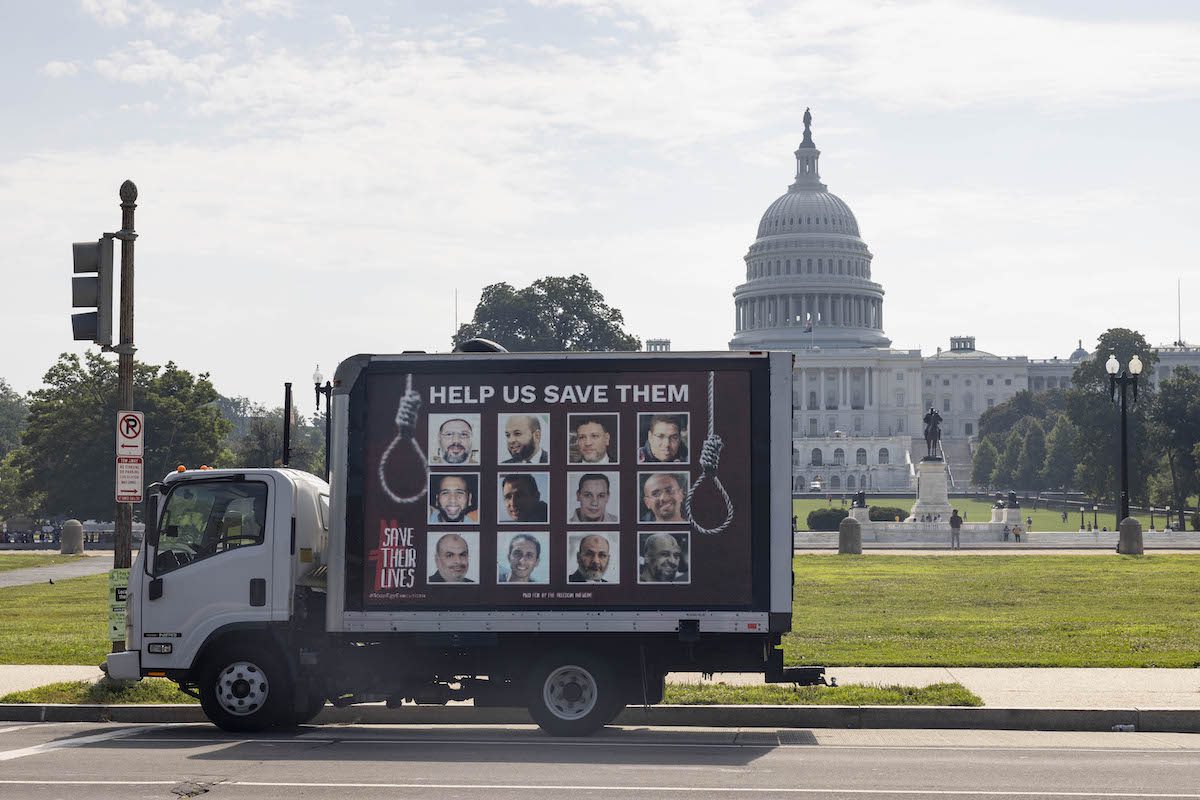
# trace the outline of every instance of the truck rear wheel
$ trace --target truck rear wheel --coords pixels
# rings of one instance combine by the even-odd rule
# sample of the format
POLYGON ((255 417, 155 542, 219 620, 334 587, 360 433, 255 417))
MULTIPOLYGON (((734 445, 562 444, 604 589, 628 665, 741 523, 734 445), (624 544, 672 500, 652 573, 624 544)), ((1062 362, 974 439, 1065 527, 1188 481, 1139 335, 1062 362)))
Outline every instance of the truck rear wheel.
POLYGON ((556 736, 585 736, 593 733, 612 721, 624 706, 626 700, 613 670, 605 660, 585 651, 566 651, 548 655, 538 661, 530 676, 528 709, 535 722, 546 732, 556 736))
POLYGON ((248 643, 222 647, 209 658, 199 681, 201 705, 207 717, 219 728, 233 732, 262 731, 283 720, 292 691, 288 674, 284 663, 273 651, 258 645, 248 643))

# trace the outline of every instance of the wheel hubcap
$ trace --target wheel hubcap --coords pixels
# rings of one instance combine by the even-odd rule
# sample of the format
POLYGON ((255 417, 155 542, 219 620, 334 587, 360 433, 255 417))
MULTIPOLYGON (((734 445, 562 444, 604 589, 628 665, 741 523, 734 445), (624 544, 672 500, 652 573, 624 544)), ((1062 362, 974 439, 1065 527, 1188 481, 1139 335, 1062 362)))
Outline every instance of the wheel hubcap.
POLYGON ((265 673, 256 665, 250 662, 241 661, 231 664, 224 669, 218 677, 216 685, 216 697, 223 710, 237 716, 245 716, 260 710, 265 702, 269 692, 269 684, 265 673))
POLYGON ((546 679, 543 690, 543 697, 546 707, 557 717, 564 720, 576 720, 584 717, 594 709, 597 698, 597 688, 595 678, 584 668, 572 664, 556 668, 546 679))

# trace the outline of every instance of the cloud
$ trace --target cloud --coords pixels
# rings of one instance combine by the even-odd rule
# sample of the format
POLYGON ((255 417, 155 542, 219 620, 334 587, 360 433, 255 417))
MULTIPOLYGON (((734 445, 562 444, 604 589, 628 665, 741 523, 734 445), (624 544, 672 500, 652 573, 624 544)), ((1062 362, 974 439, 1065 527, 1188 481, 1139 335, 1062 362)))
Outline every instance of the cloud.
POLYGON ((47 62, 42 69, 42 73, 52 78, 57 78, 73 76, 78 73, 78 65, 74 62, 56 61, 47 62))
POLYGON ((81 0, 81 6, 85 12, 104 25, 110 27, 117 27, 127 25, 134 8, 128 0, 81 0))

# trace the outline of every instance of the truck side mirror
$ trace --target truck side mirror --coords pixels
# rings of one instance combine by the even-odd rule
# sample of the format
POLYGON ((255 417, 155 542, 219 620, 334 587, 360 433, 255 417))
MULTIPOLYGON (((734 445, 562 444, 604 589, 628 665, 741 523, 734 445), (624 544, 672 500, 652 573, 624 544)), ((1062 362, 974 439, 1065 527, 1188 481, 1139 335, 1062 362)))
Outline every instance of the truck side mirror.
POLYGON ((146 509, 143 517, 145 528, 143 539, 145 546, 157 548, 159 543, 158 513, 160 496, 157 492, 149 492, 146 499, 146 509))

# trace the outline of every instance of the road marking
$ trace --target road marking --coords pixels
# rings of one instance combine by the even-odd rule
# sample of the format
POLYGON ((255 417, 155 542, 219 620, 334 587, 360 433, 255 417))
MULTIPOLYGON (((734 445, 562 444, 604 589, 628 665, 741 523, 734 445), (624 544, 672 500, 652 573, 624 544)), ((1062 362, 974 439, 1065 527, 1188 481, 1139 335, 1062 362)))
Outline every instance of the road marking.
POLYGON ((27 723, 27 724, 8 727, 6 728, 0 728, 0 734, 22 730, 29 727, 34 723, 27 723))
POLYGON ((166 726, 139 726, 131 728, 121 729, 99 734, 70 739, 55 740, 41 744, 14 750, 0 751, 0 761, 8 761, 27 756, 34 755, 61 749, 69 748, 146 733, 166 726))
POLYGON ((757 794, 761 793, 806 795, 817 794, 872 796, 1014 797, 1113 798, 1161 798, 1175 800, 1200 800, 1200 794, 1188 793, 1108 792, 1075 792, 986 790, 874 789, 771 787, 716 787, 676 786, 602 785, 467 784, 330 782, 275 782, 231 781, 220 785, 266 788, 333 788, 356 789, 431 789, 444 790, 577 792, 581 791, 630 792, 757 794))
POLYGON ((36 785, 59 786, 94 785, 135 786, 148 785, 176 785, 180 781, 166 780, 18 780, 0 779, 0 785, 36 785))

